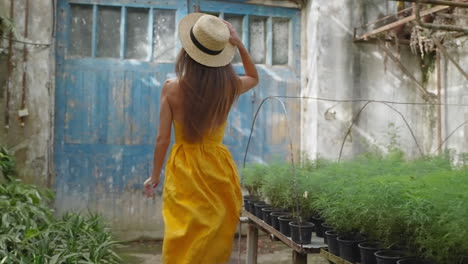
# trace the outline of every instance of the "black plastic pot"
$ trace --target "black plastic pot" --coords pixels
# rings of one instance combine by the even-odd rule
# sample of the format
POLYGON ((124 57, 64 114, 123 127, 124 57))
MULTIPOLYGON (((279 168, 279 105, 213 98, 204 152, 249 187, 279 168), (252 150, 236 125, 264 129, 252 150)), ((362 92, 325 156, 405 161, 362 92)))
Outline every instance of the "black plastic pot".
POLYGON ((324 237, 324 232, 322 228, 322 222, 323 224, 325 220, 319 216, 317 215, 318 216, 313 216, 308 220, 313 223, 314 223, 315 227, 315 230, 317 237, 324 237))
POLYGON ((324 235, 327 237, 328 244, 328 248, 329 252, 337 256, 339 256, 339 247, 338 243, 337 238, 339 235, 337 231, 331 230, 327 230, 324 235))
POLYGON ((258 218, 262 219, 263 215, 262 210, 262 208, 269 207, 269 205, 268 205, 264 202, 258 202, 260 203, 255 203, 254 208, 255 206, 255 214, 258 218))
MULTIPOLYGON (((327 223, 323 223, 322 222, 321 227, 323 233, 329 230, 333 230, 333 228, 329 225, 327 223)), ((328 244, 327 237, 325 236, 323 236, 324 242, 326 244, 328 244)))
POLYGON ((291 235, 291 230, 289 224, 289 223, 294 221, 298 221, 298 219, 289 215, 283 215, 285 216, 280 216, 278 217, 280 228, 280 232, 284 235, 288 237, 292 236, 291 235))
POLYGON ((281 212, 281 209, 272 207, 264 207, 266 208, 262 208, 262 220, 266 223, 270 225, 272 225, 271 213, 274 212, 281 212))
POLYGON ((340 257, 350 262, 360 262, 360 255, 359 251, 358 244, 363 242, 366 240, 363 236, 357 235, 345 235, 343 236, 339 236, 337 239, 339 247, 339 253, 340 257))
POLYGON ((406 259, 402 259, 397 261, 397 264, 433 264, 433 262, 428 261, 419 259, 417 258, 408 258, 406 259))
POLYGON ((405 257, 405 253, 401 251, 389 250, 381 250, 383 251, 378 251, 373 254, 376 256, 377 264, 396 264, 398 260, 400 260, 404 258, 405 257))
POLYGON ((290 222, 289 224, 291 232, 291 238, 295 243, 302 244, 309 244, 311 243, 313 228, 314 228, 314 224, 310 222, 302 222, 296 221, 298 222, 290 222))
POLYGON ((394 244, 389 247, 389 249, 393 250, 394 251, 400 251, 407 252, 409 250, 407 246, 403 243, 396 243, 398 244, 394 244))
POLYGON ((254 200, 248 200, 247 202, 248 206, 247 207, 247 211, 253 214, 255 214, 255 203, 260 203, 263 201, 256 200, 252 199, 254 200))
POLYGON ((373 254, 376 252, 382 250, 383 246, 378 243, 372 242, 362 242, 364 243, 359 243, 358 246, 360 250, 361 264, 375 264, 377 263, 376 256, 373 254))
POLYGON ((247 196, 243 196, 244 206, 244 208, 245 210, 250 212, 249 201, 258 200, 258 198, 254 196, 250 195, 245 195, 247 196))
POLYGON ((280 225, 278 217, 283 216, 291 216, 291 213, 285 212, 273 212, 271 213, 270 214, 271 220, 272 224, 271 224, 273 228, 274 228, 279 231, 280 231, 280 225))

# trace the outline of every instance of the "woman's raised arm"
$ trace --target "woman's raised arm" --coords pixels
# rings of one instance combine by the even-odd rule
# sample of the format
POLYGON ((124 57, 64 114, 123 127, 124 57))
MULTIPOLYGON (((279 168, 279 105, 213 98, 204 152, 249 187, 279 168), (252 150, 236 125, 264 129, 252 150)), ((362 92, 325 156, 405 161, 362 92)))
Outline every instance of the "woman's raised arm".
POLYGON ((245 76, 240 76, 240 78, 242 85, 240 93, 244 93, 256 86, 259 82, 259 78, 257 70, 255 65, 247 50, 232 26, 228 21, 224 21, 228 27, 230 32, 230 43, 238 48, 242 61, 245 71, 245 76))

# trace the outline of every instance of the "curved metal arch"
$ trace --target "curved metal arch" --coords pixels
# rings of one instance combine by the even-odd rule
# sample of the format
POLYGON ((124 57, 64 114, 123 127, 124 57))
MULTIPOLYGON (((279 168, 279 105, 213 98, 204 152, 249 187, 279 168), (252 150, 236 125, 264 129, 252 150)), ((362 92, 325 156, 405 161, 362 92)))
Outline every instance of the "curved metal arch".
POLYGON ((416 144, 421 155, 422 157, 424 154, 411 127, 402 113, 387 103, 377 101, 369 100, 359 111, 355 116, 353 119, 351 124, 347 131, 347 132, 342 142, 338 159, 338 161, 340 161, 342 156, 342 152, 344 147, 345 142, 351 131, 351 130, 355 123, 357 119, 365 108, 370 104, 373 103, 380 103, 385 105, 397 113, 402 119, 405 123, 413 138, 416 144))

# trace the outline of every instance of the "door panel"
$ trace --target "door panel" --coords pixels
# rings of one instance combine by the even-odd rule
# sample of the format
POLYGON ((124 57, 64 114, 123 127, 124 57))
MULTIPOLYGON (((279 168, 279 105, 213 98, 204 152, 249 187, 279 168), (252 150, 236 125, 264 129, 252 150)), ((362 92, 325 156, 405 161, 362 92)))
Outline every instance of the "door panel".
MULTIPOLYGON (((160 199, 149 200, 143 198, 142 183, 151 173, 155 138, 159 122, 159 97, 164 80, 174 76, 174 61, 180 46, 176 36, 176 25, 190 10, 199 6, 202 11, 216 14, 232 22, 249 48, 249 42, 255 43, 254 55, 263 54, 258 58, 261 81, 259 86, 241 97, 231 112, 224 142, 232 152, 237 164, 241 165, 254 112, 263 97, 273 95, 298 95, 299 55, 292 52, 293 45, 299 44, 300 11, 293 9, 268 7, 225 1, 152 0, 148 1, 104 0, 58 0, 55 148, 56 186, 56 206, 58 213, 76 209, 98 211, 112 221, 114 231, 127 239, 135 238, 142 235, 161 237, 163 228, 160 212, 160 199), (286 46, 285 42, 290 46, 276 53, 272 51, 273 46, 286 46), (275 35, 271 28, 276 28, 282 36, 288 34, 285 39, 275 35)), ((267 161, 276 156, 283 158, 289 153, 287 145, 284 114, 278 104, 274 102, 266 105, 259 115, 249 155, 250 160, 267 161)), ((244 74, 238 53, 233 63, 237 73, 244 74)), ((292 104, 288 104, 290 116, 299 115, 292 104)), ((292 138, 299 139, 298 130, 292 138)))

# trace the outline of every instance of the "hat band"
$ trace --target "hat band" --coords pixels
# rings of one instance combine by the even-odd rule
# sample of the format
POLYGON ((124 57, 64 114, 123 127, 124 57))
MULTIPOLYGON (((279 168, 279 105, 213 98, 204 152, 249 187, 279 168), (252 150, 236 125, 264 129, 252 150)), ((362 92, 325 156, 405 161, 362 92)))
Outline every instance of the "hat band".
POLYGON ((218 51, 213 50, 209 49, 204 46, 198 41, 193 33, 193 26, 190 31, 190 36, 193 43, 196 47, 205 53, 211 55, 219 55, 224 49, 224 48, 218 51))

